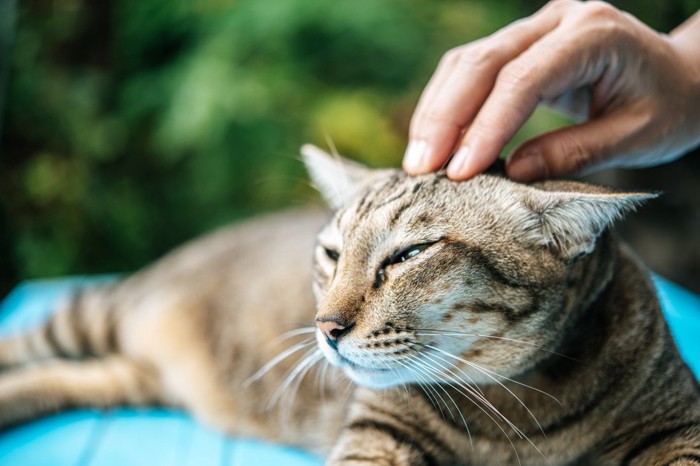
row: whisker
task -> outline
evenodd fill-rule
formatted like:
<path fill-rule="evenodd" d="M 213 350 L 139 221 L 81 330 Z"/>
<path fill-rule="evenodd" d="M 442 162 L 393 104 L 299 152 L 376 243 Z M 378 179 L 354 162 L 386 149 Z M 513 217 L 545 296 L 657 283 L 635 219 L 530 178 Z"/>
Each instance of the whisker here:
<path fill-rule="evenodd" d="M 423 328 L 421 329 L 413 329 L 419 332 L 432 332 L 427 334 L 418 333 L 415 335 L 432 336 L 442 336 L 455 338 L 462 336 L 492 339 L 508 341 L 534 347 L 542 351 L 568 359 L 577 362 L 583 362 L 578 359 L 534 343 L 523 340 L 511 338 L 492 335 L 474 334 L 454 331 L 444 332 L 440 330 Z"/>
<path fill-rule="evenodd" d="M 520 398 L 501 382 L 493 376 L 488 373 L 491 371 L 481 367 L 479 365 L 466 360 L 434 346 L 421 344 L 419 345 L 424 346 L 439 352 L 449 357 L 451 357 L 470 366 L 486 375 L 504 389 L 518 401 L 533 419 L 544 436 L 546 437 L 544 430 L 539 422 L 530 409 L 524 404 Z M 540 454 L 547 464 L 549 464 L 548 460 L 536 445 L 525 434 L 524 438 Z M 555 397 L 543 391 L 527 385 L 519 383 L 519 384 L 548 396 L 559 402 Z M 492 373 L 506 380 L 516 383 L 517 382 L 504 376 L 494 373 Z"/>
<path fill-rule="evenodd" d="M 417 361 L 414 360 L 412 366 L 415 371 L 414 373 L 419 373 L 423 375 L 423 379 L 425 384 L 432 389 L 435 394 L 440 398 L 451 417 L 454 422 L 458 422 L 456 418 L 453 411 L 449 408 L 445 400 L 435 387 L 436 387 L 443 391 L 447 397 L 451 400 L 454 406 L 456 407 L 459 414 L 462 415 L 453 398 L 448 394 L 444 388 L 438 384 L 432 383 L 431 371 L 427 369 L 416 364 Z"/>
<path fill-rule="evenodd" d="M 429 348 L 439 352 L 460 362 L 464 363 L 484 374 L 504 389 L 516 399 L 527 411 L 539 427 L 539 423 L 534 415 L 519 397 L 516 395 L 507 387 L 494 376 L 500 377 L 508 381 L 517 382 L 507 377 L 503 376 L 480 366 L 472 362 L 454 355 L 437 347 L 430 345 L 423 345 Z M 521 384 L 521 385 L 551 397 L 556 400 L 552 395 L 525 384 Z"/>
<path fill-rule="evenodd" d="M 469 394 L 464 392 L 462 389 L 469 391 L 469 388 L 460 383 L 456 384 L 448 380 L 446 383 L 467 399 L 471 403 L 480 410 L 497 426 L 509 443 L 520 465 L 522 464 L 519 454 L 510 436 L 503 428 L 500 424 L 485 408 L 474 401 Z M 493 412 L 507 423 L 516 433 L 521 439 L 523 435 L 519 429 L 489 402 L 484 399 L 486 406 L 490 408 Z"/>
<path fill-rule="evenodd" d="M 282 361 L 298 351 L 315 343 L 315 339 L 309 338 L 301 342 L 280 353 L 269 361 L 243 382 L 243 386 L 247 388 L 253 383 L 257 381 L 278 364 Z"/>
<path fill-rule="evenodd" d="M 469 427 L 467 422 L 461 410 L 453 398 L 442 385 L 438 383 L 437 385 L 447 396 L 450 400 L 454 406 L 461 419 L 464 426 L 468 434 L 470 444 L 473 450 L 473 441 Z M 434 369 L 429 366 L 425 366 L 418 356 L 408 354 L 415 364 L 425 367 L 426 372 L 430 373 L 433 372 L 434 374 Z M 452 415 L 453 420 L 455 420 L 454 415 Z"/>
<path fill-rule="evenodd" d="M 287 398 L 291 401 L 287 404 L 290 406 L 294 400 L 301 384 L 304 378 L 311 368 L 323 359 L 323 355 L 320 349 L 316 349 L 316 350 L 309 359 L 308 363 L 306 363 L 304 368 L 300 371 L 299 375 L 295 377 L 296 381 L 292 384 L 290 384 L 290 389 L 288 390 L 288 394 Z"/>
<path fill-rule="evenodd" d="M 284 333 L 275 338 L 274 342 L 277 343 L 284 341 L 295 336 L 311 333 L 315 333 L 317 329 L 315 326 L 310 326 L 308 327 L 303 327 L 291 330 Z"/>
<path fill-rule="evenodd" d="M 385 364 L 387 367 L 399 381 L 398 385 L 405 390 L 407 395 L 408 395 L 405 384 L 403 381 L 403 377 L 400 375 L 396 369 L 391 367 L 387 364 Z"/>
<path fill-rule="evenodd" d="M 462 391 L 463 385 L 456 385 L 452 382 L 448 381 L 448 385 L 450 386 L 463 396 L 486 415 L 497 427 L 508 441 L 520 465 L 522 464 L 518 451 L 510 436 L 501 425 L 496 418 L 495 418 L 483 407 L 470 398 L 468 394 Z M 511 427 L 518 436 L 522 438 L 522 436 L 518 429 L 513 427 L 513 423 L 498 410 L 489 403 L 488 404 L 497 415 L 499 417 L 504 420 L 509 427 Z"/>
<path fill-rule="evenodd" d="M 409 365 L 407 365 L 400 361 L 396 362 L 401 365 L 418 379 L 416 382 L 421 389 L 423 391 L 433 407 L 438 411 L 443 419 L 445 419 L 443 409 L 439 405 L 436 397 L 435 399 L 435 389 L 429 383 L 425 383 L 425 380 L 422 374 L 418 373 Z M 434 394 L 430 394 L 432 390 Z"/>
<path fill-rule="evenodd" d="M 537 392 L 550 398 L 561 406 L 562 405 L 559 399 L 547 392 L 532 386 L 500 374 L 482 367 L 475 363 L 458 357 L 452 354 L 433 346 L 420 344 L 422 345 L 438 351 L 444 354 L 468 365 L 483 373 L 493 380 L 502 385 L 499 381 L 493 377 L 497 377 L 523 387 Z M 512 393 L 507 387 L 502 386 L 507 390 L 512 394 Z"/>
<path fill-rule="evenodd" d="M 295 404 L 296 396 L 303 380 L 308 372 L 322 357 L 321 351 L 317 349 L 303 363 L 304 367 L 300 370 L 298 374 L 292 377 L 287 389 L 283 391 L 283 400 L 281 396 L 279 400 L 280 412 L 280 418 L 283 423 L 287 423 L 291 418 Z"/>
<path fill-rule="evenodd" d="M 346 378 L 344 379 L 346 383 L 343 395 L 344 398 L 348 398 L 350 395 L 354 387 L 354 385 L 352 381 Z"/>
<path fill-rule="evenodd" d="M 318 387 L 319 395 L 321 399 L 321 403 L 325 405 L 325 394 L 326 382 L 327 370 L 330 363 L 327 359 L 324 358 L 320 368 L 316 374 L 316 382 Z"/>
<path fill-rule="evenodd" d="M 416 380 L 415 382 L 421 389 L 429 399 L 434 408 L 442 413 L 441 409 L 437 405 L 437 400 L 433 398 L 433 395 L 427 391 L 425 384 L 422 382 L 424 379 L 407 365 L 400 361 L 395 361 L 399 364 L 412 374 L 415 377 L 419 378 L 421 380 Z"/>
<path fill-rule="evenodd" d="M 268 408 L 271 409 L 280 399 L 282 395 L 292 382 L 305 368 L 308 364 L 314 364 L 318 361 L 320 350 L 315 347 L 308 350 L 297 364 L 289 371 L 273 394 L 268 404 Z"/>
<path fill-rule="evenodd" d="M 386 362 L 384 362 L 384 366 L 391 370 L 393 374 L 398 378 L 396 379 L 400 379 L 400 386 L 402 387 L 406 394 L 408 399 L 410 400 L 412 398 L 409 391 L 408 392 L 407 384 L 404 377 L 403 376 L 397 369 Z"/>
<path fill-rule="evenodd" d="M 487 414 L 483 407 L 487 408 L 495 415 L 500 418 L 521 438 L 522 438 L 526 435 L 511 421 L 502 413 L 487 399 L 485 397 L 481 391 L 477 392 L 469 385 L 458 379 L 449 379 L 445 381 L 447 383 L 455 389 L 458 387 L 467 392 L 466 394 L 459 390 L 458 390 L 461 394 Z M 434 361 L 433 357 L 437 357 L 439 355 L 431 355 L 427 353 L 423 353 L 423 357 L 430 357 Z M 459 370 L 459 369 L 455 364 L 443 359 L 444 362 Z M 482 407 L 476 404 L 474 400 L 471 399 L 471 395 L 484 406 Z M 496 422 L 490 415 L 489 417 L 495 422 Z M 437 363 L 443 367 L 445 369 L 441 364 Z"/>
<path fill-rule="evenodd" d="M 414 198 L 417 196 L 425 183 L 425 180 L 424 180 L 420 182 L 417 188 L 417 189 L 414 190 Z"/>
<path fill-rule="evenodd" d="M 444 358 L 437 354 L 432 354 L 428 352 L 421 353 L 421 355 L 430 358 L 437 358 L 456 369 L 467 379 L 466 382 L 475 392 L 478 392 L 478 395 L 486 401 L 484 392 L 481 389 L 475 382 L 470 375 L 465 372 L 454 363 Z M 454 373 L 451 369 L 445 369 L 452 373 Z M 458 376 L 458 381 L 462 382 L 461 380 Z"/>
<path fill-rule="evenodd" d="M 448 379 L 446 382 L 450 384 L 454 387 L 455 384 L 469 393 L 469 395 L 473 396 L 487 408 L 497 416 L 504 420 L 518 435 L 519 437 L 523 436 L 519 428 L 504 415 L 489 401 L 485 397 L 482 391 L 479 388 L 478 392 L 471 386 L 462 382 L 459 378 L 455 379 Z M 439 355 L 432 355 L 428 353 L 423 353 L 422 355 L 435 361 L 434 358 L 438 358 L 461 372 L 461 369 L 453 363 L 439 357 Z M 451 369 L 446 368 L 438 362 L 435 363 L 452 373 L 453 373 Z"/>
<path fill-rule="evenodd" d="M 324 128 L 324 135 L 326 142 L 330 149 L 331 153 L 336 159 L 340 159 L 340 155 L 334 142 L 331 137 L 329 131 L 328 133 L 327 128 Z"/>

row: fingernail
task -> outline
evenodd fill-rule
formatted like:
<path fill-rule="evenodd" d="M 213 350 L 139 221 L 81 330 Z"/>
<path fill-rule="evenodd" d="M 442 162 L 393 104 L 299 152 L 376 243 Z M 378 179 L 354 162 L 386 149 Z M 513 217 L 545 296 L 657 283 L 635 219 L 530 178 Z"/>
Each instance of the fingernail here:
<path fill-rule="evenodd" d="M 539 152 L 532 150 L 528 150 L 517 154 L 507 161 L 507 172 L 510 177 L 519 181 L 532 181 L 544 178 L 546 175 L 546 167 L 543 158 Z"/>
<path fill-rule="evenodd" d="M 464 179 L 466 170 L 468 168 L 471 150 L 469 146 L 462 146 L 454 155 L 452 159 L 449 164 L 447 171 L 448 175 L 451 179 Z"/>
<path fill-rule="evenodd" d="M 427 160 L 428 151 L 428 147 L 426 142 L 422 140 L 410 141 L 407 147 L 404 157 L 403 166 L 406 171 L 411 174 L 416 174 L 424 172 Z"/>

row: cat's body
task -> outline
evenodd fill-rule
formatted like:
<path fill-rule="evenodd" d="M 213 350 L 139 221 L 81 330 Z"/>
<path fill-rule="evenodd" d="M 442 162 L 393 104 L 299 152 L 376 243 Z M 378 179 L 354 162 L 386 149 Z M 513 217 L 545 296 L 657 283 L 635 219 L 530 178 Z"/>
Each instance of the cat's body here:
<path fill-rule="evenodd" d="M 289 357 L 255 382 L 247 380 L 264 364 L 313 333 L 283 339 L 279 337 L 304 325 L 313 325 L 314 306 L 311 288 L 311 259 L 315 235 L 329 215 L 321 209 L 310 209 L 274 214 L 220 230 L 182 247 L 142 271 L 117 283 L 83 289 L 50 318 L 46 325 L 28 334 L 0 342 L 0 425 L 8 425 L 47 412 L 79 405 L 97 406 L 165 404 L 184 407 L 205 424 L 231 434 L 261 437 L 326 453 L 340 428 L 343 407 L 333 405 L 335 384 L 342 389 L 343 400 L 347 398 L 349 383 L 328 375 L 324 385 L 324 407 L 320 406 L 319 386 L 314 377 L 306 376 L 294 398 L 287 392 L 277 393 L 280 402 L 271 403 L 272 396 L 303 351 Z M 33 360 L 41 364 L 23 366 Z"/>
<path fill-rule="evenodd" d="M 179 249 L 151 267 L 115 285 L 83 293 L 41 329 L 23 337 L 0 342 L 0 425 L 6 425 L 68 406 L 155 403 L 185 407 L 203 422 L 232 434 L 253 436 L 296 445 L 327 455 L 332 465 L 700 465 L 700 388 L 678 354 L 659 309 L 654 290 L 642 266 L 605 229 L 612 218 L 644 196 L 623 196 L 575 184 L 549 183 L 533 189 L 488 175 L 458 185 L 437 174 L 413 179 L 395 171 L 367 172 L 352 166 L 345 181 L 334 184 L 338 166 L 311 153 L 311 172 L 338 211 L 314 243 L 314 237 L 328 217 L 320 211 L 297 211 L 272 216 L 221 231 Z M 354 386 L 336 366 L 363 387 Z"/>

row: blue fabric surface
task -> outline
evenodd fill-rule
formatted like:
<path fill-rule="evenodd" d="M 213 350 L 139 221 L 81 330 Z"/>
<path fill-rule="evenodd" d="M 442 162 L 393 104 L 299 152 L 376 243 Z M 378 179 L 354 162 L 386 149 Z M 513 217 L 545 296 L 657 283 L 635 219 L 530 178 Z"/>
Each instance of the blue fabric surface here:
<path fill-rule="evenodd" d="M 76 410 L 36 420 L 0 434 L 0 466 L 258 466 L 319 466 L 323 463 L 321 459 L 307 453 L 284 447 L 247 439 L 232 439 L 204 427 L 184 413 L 160 408 L 144 409 L 119 408 L 106 412 L 90 410 Z M 72 278 L 28 282 L 20 285 L 0 304 L 0 336 L 16 333 L 40 323 L 51 313 L 53 304 L 75 287 L 113 278 L 109 277 Z"/>
<path fill-rule="evenodd" d="M 141 410 L 121 408 L 106 412 L 87 410 L 76 410 L 40 419 L 15 428 L 0 435 L 0 466 L 117 466 L 129 465 L 194 466 L 224 465 L 231 466 L 321 466 L 322 460 L 304 452 L 252 440 L 227 438 L 200 425 L 182 412 L 154 408 Z M 29 282 L 18 286 L 0 305 L 0 336 L 21 331 L 39 323 L 50 313 L 53 304 L 74 287 L 112 277 L 91 277 Z M 654 277 L 665 315 L 684 358 L 700 379 L 700 297 L 662 278 Z"/>
<path fill-rule="evenodd" d="M 697 378 L 700 379 L 700 297 L 677 285 L 656 275 L 654 279 L 664 314 L 683 358 L 694 372 Z"/>

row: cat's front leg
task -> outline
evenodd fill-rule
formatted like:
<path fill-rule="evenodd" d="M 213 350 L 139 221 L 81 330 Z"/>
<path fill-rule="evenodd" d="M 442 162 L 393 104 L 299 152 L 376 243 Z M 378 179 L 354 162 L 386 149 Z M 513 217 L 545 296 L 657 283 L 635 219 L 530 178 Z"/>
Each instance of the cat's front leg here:
<path fill-rule="evenodd" d="M 655 466 L 659 465 L 670 466 L 700 466 L 700 423 L 690 422 L 675 428 L 661 429 L 647 436 L 630 447 L 620 464 L 632 466 Z"/>
<path fill-rule="evenodd" d="M 342 433 L 325 465 L 330 466 L 429 466 L 438 464 L 433 455 L 422 446 L 419 439 L 409 438 L 401 431 L 392 426 L 376 421 L 367 420 L 362 422 L 351 423 Z"/>
<path fill-rule="evenodd" d="M 625 433 L 611 440 L 611 444 L 604 448 L 604 453 L 598 458 L 589 463 L 594 464 L 610 464 L 618 466 L 700 466 L 700 424 L 697 417 L 693 418 L 691 406 L 687 419 L 681 419 L 681 414 L 669 423 L 660 420 L 643 425 L 639 425 L 633 430 L 629 430 Z"/>
<path fill-rule="evenodd" d="M 376 392 L 365 389 L 358 389 L 355 401 L 351 407 L 348 419 L 329 457 L 326 466 L 431 466 L 443 464 L 451 464 L 455 456 L 451 445 L 452 441 L 446 433 L 444 423 L 435 418 L 435 411 L 428 407 L 422 397 L 403 390 Z"/>

